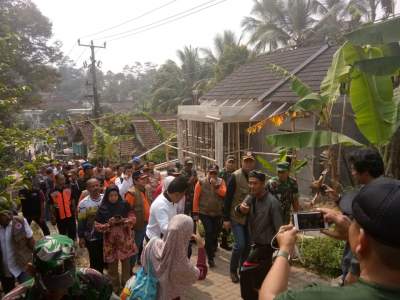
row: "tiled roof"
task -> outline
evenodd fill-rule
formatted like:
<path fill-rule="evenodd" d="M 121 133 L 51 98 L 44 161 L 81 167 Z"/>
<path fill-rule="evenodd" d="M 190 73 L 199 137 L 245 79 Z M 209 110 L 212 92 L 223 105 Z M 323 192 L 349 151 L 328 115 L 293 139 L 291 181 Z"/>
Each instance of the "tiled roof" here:
<path fill-rule="evenodd" d="M 143 147 L 139 142 L 137 139 L 132 139 L 125 141 L 121 141 L 119 144 L 120 156 L 129 160 L 135 152 L 136 153 L 140 153 L 145 150 L 143 148 Z"/>
<path fill-rule="evenodd" d="M 134 118 L 133 123 L 135 128 L 138 139 L 140 139 L 143 145 L 147 150 L 152 148 L 156 146 L 162 142 L 155 131 L 153 127 L 148 120 L 143 117 Z M 166 132 L 168 136 L 175 134 L 177 131 L 177 127 L 176 116 L 153 116 L 153 118 L 159 122 L 161 126 Z"/>
<path fill-rule="evenodd" d="M 280 50 L 273 53 L 262 54 L 253 61 L 242 66 L 230 75 L 220 82 L 210 91 L 200 98 L 200 101 L 211 100 L 217 100 L 217 104 L 230 99 L 228 105 L 240 99 L 244 100 L 257 99 L 283 79 L 283 77 L 268 68 L 268 65 L 273 64 L 279 65 L 289 71 L 293 71 L 304 63 L 319 51 L 327 45 L 307 47 L 290 50 Z M 310 86 L 314 91 L 318 91 L 321 82 L 325 75 L 328 68 L 331 63 L 332 57 L 337 48 L 335 47 L 329 47 L 317 57 L 306 65 L 297 75 L 300 79 Z M 296 96 L 290 89 L 290 82 L 286 82 L 267 97 L 266 100 L 273 101 L 291 102 L 299 99 Z"/>

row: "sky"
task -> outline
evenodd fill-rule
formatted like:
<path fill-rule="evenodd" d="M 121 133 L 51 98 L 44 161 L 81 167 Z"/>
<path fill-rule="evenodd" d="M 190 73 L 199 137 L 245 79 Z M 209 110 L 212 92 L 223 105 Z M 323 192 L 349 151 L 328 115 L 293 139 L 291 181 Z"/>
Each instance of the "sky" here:
<path fill-rule="evenodd" d="M 177 61 L 176 51 L 187 45 L 191 45 L 195 47 L 212 47 L 215 35 L 227 29 L 233 30 L 240 38 L 241 30 L 240 23 L 244 16 L 250 15 L 253 0 L 111 0 L 33 0 L 43 14 L 51 20 L 53 26 L 54 39 L 63 42 L 62 51 L 74 60 L 79 68 L 84 62 L 89 60 L 89 48 L 79 47 L 76 42 L 80 37 L 81 43 L 88 44 L 93 38 L 95 45 L 101 45 L 106 41 L 106 49 L 97 49 L 96 54 L 96 59 L 101 60 L 103 72 L 110 70 L 114 72 L 120 72 L 125 65 L 133 65 L 135 61 L 143 62 L 151 62 L 159 65 L 170 59 Z M 108 28 L 117 26 L 122 23 L 126 24 L 98 34 L 92 35 Z M 188 14 L 192 14 L 173 22 L 170 21 Z M 136 33 L 157 25 L 161 25 L 156 28 Z M 115 35 L 123 32 L 128 32 L 121 35 Z M 150 24 L 154 25 L 143 27 Z M 137 34 L 127 36 L 133 33 Z M 124 38 L 114 40 L 120 37 Z M 147 13 L 152 10 L 156 11 Z"/>

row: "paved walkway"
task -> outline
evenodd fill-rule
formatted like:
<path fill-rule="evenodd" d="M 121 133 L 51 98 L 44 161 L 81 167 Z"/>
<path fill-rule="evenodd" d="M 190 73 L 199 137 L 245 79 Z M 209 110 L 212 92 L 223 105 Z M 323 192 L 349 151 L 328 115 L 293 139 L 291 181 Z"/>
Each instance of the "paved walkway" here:
<path fill-rule="evenodd" d="M 181 297 L 185 300 L 197 300 L 220 299 L 232 300 L 241 299 L 240 294 L 240 289 L 239 284 L 232 283 L 229 276 L 229 266 L 230 252 L 224 250 L 219 248 L 215 260 L 216 268 L 211 269 L 210 268 L 206 279 L 197 283 L 192 287 L 187 290 L 184 297 Z M 300 268 L 292 267 L 289 282 L 289 288 L 299 288 L 307 285 L 313 282 L 320 283 L 325 283 L 329 284 L 329 282 L 315 274 L 306 271 Z M 197 257 L 193 257 L 192 259 L 195 264 Z"/>
<path fill-rule="evenodd" d="M 193 286 L 187 290 L 182 298 L 184 300 L 202 300 L 217 299 L 232 300 L 241 299 L 240 294 L 240 289 L 239 284 L 235 284 L 231 282 L 229 274 L 229 268 L 230 252 L 219 248 L 215 259 L 216 267 L 208 270 L 207 278 L 203 281 L 199 281 Z M 329 284 L 328 281 L 315 274 L 300 268 L 292 267 L 289 280 L 289 288 L 300 288 L 314 282 L 317 283 L 324 283 Z M 78 248 L 76 261 L 78 266 L 88 266 L 88 257 L 87 250 Z M 41 238 L 41 233 L 36 224 L 33 223 L 33 227 L 36 239 Z M 197 250 L 194 246 L 193 251 L 192 262 L 195 264 L 197 260 Z M 52 233 L 56 232 L 56 228 L 49 223 L 49 227 Z"/>

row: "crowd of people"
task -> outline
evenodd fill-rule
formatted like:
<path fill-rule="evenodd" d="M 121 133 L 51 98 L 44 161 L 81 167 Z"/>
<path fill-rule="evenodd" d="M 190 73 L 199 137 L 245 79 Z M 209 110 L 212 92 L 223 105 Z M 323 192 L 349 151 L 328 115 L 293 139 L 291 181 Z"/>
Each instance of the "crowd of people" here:
<path fill-rule="evenodd" d="M 256 158 L 248 151 L 238 163 L 235 156 L 227 155 L 223 169 L 213 163 L 209 165 L 204 176 L 199 176 L 192 158 L 186 157 L 183 162 L 169 166 L 165 176 L 155 169 L 155 163 L 135 157 L 127 164 L 104 167 L 102 163 L 92 164 L 87 161 L 72 161 L 44 166 L 31 179 L 31 185 L 19 190 L 20 206 L 0 198 L 0 226 L 1 259 L 0 277 L 5 299 L 110 299 L 114 293 L 121 299 L 134 299 L 139 269 L 145 274 L 151 275 L 158 281 L 154 299 L 169 300 L 181 299 L 186 287 L 206 278 L 209 268 L 216 268 L 215 256 L 219 247 L 231 252 L 229 268 L 231 282 L 239 284 L 242 298 L 246 300 L 259 299 L 374 299 L 400 299 L 400 270 L 398 259 L 400 252 L 400 238 L 395 229 L 400 225 L 400 182 L 383 177 L 383 162 L 378 152 L 371 149 L 356 150 L 349 160 L 353 175 L 360 186 L 360 190 L 340 194 L 325 184 L 324 191 L 338 206 L 337 210 L 321 209 L 325 221 L 336 225 L 334 230 L 322 230 L 327 236 L 347 241 L 343 257 L 343 288 L 314 287 L 299 291 L 287 291 L 290 255 L 294 254 L 297 231 L 291 224 L 291 213 L 301 211 L 297 182 L 290 174 L 290 161 L 277 163 L 277 176 L 269 179 L 264 173 L 256 169 Z M 78 248 L 87 248 L 90 268 L 76 268 L 74 259 Z M 30 225 L 33 220 L 40 228 L 44 237 L 35 243 Z M 190 260 L 195 244 L 197 249 L 197 260 L 195 264 Z M 58 234 L 50 234 L 48 221 L 57 228 Z M 275 238 L 280 250 L 275 251 Z"/>

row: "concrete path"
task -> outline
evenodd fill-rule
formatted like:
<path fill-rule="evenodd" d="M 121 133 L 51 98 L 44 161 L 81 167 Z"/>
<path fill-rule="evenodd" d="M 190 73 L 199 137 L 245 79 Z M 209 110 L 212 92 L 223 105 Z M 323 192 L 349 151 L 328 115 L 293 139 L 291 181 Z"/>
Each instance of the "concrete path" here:
<path fill-rule="evenodd" d="M 215 260 L 216 268 L 211 269 L 210 268 L 206 279 L 202 281 L 198 281 L 194 286 L 188 289 L 182 299 L 187 300 L 197 300 L 220 299 L 230 300 L 241 299 L 240 294 L 240 289 L 239 284 L 232 283 L 229 276 L 229 266 L 230 252 L 224 250 L 219 248 Z M 329 282 L 315 274 L 309 272 L 303 269 L 295 267 L 292 267 L 289 282 L 289 288 L 300 288 L 314 282 L 317 283 L 324 283 L 329 284 Z M 193 256 L 192 260 L 195 264 L 197 257 Z"/>

